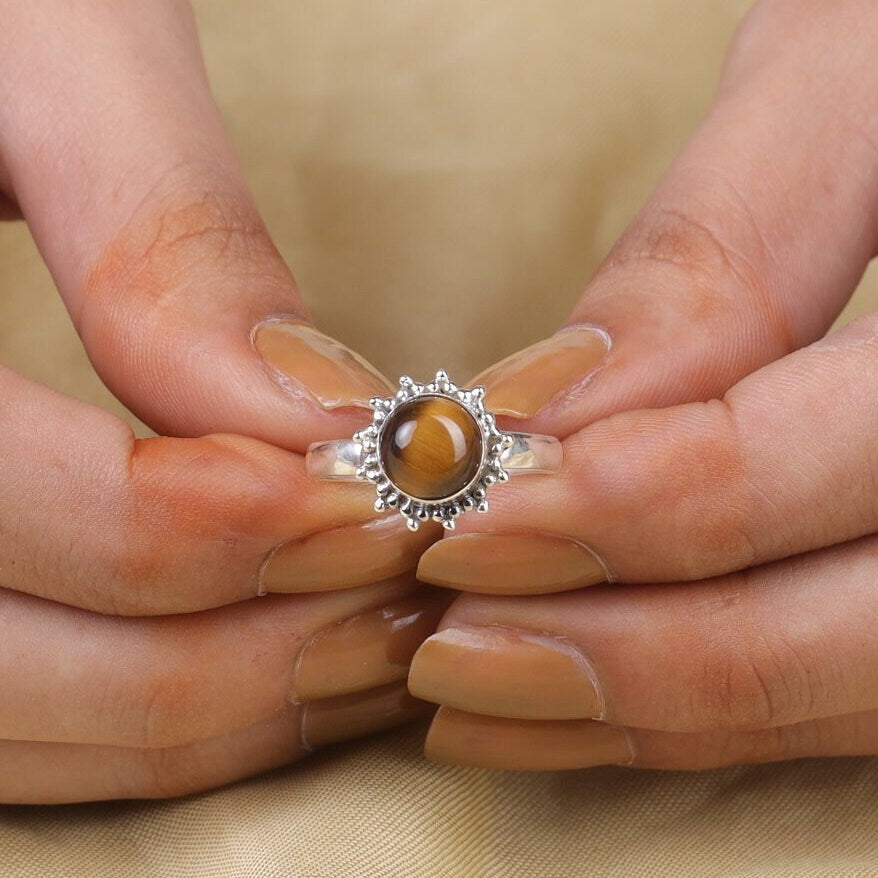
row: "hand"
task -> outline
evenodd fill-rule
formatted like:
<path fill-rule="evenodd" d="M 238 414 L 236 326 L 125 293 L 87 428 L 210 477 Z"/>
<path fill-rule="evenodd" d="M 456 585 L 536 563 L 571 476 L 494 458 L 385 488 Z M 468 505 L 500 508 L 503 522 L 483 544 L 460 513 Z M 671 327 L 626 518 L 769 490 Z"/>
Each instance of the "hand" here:
<path fill-rule="evenodd" d="M 136 441 L 129 427 L 107 413 L 59 395 L 5 369 L 0 377 L 0 801 L 47 802 L 172 795 L 204 789 L 299 758 L 321 743 L 401 722 L 423 711 L 403 690 L 408 658 L 441 614 L 443 603 L 407 574 L 432 536 L 411 536 L 401 518 L 373 519 L 361 488 L 322 484 L 305 477 L 302 453 L 313 439 L 350 435 L 363 421 L 362 405 L 388 385 L 363 359 L 312 328 L 293 279 L 264 228 L 210 95 L 189 9 L 177 0 L 2 3 L 0 13 L 0 186 L 5 216 L 24 215 L 49 266 L 96 369 L 115 394 L 163 437 Z"/>
<path fill-rule="evenodd" d="M 466 516 L 455 534 L 428 549 L 418 568 L 422 580 L 473 592 L 459 599 L 413 661 L 411 692 L 443 705 L 428 736 L 427 753 L 440 761 L 505 768 L 548 769 L 615 763 L 654 768 L 690 769 L 806 756 L 878 753 L 878 535 L 878 445 L 878 314 L 871 314 L 820 341 L 878 248 L 878 78 L 874 61 L 878 14 L 867 0 L 837 3 L 767 0 L 752 10 L 732 46 L 716 101 L 706 119 L 579 301 L 565 330 L 487 371 L 488 405 L 527 429 L 563 437 L 566 463 L 561 476 L 515 480 L 492 495 L 490 517 Z"/>

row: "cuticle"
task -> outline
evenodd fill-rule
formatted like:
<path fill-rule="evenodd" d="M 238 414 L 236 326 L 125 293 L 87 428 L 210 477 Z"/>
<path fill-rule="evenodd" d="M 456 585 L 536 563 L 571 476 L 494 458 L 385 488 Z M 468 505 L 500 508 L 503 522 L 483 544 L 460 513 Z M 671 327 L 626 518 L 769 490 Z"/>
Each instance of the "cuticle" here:
<path fill-rule="evenodd" d="M 287 701 L 294 705 L 307 705 L 308 701 L 301 701 L 296 698 L 296 686 L 303 657 L 309 648 L 323 639 L 332 631 L 349 622 L 385 606 L 383 604 L 378 607 L 371 607 L 347 617 L 337 620 L 314 633 L 302 644 L 297 653 L 293 664 L 292 681 Z"/>
<path fill-rule="evenodd" d="M 272 548 L 266 555 L 261 563 L 257 574 L 256 583 L 256 597 L 264 597 L 269 593 L 265 587 L 265 574 L 271 561 L 279 550 L 294 540 L 289 542 L 279 544 Z"/>
<path fill-rule="evenodd" d="M 255 343 L 258 332 L 262 327 L 282 323 L 296 323 L 305 325 L 310 327 L 311 325 L 305 315 L 290 312 L 270 315 L 259 319 L 252 327 L 250 333 L 250 342 L 254 350 L 258 355 L 258 350 Z"/>
<path fill-rule="evenodd" d="M 309 703 L 307 702 L 302 703 L 302 707 L 299 726 L 300 740 L 303 748 L 306 752 L 311 753 L 315 752 L 317 749 L 310 741 L 306 733 L 307 724 L 306 721 Z"/>
<path fill-rule="evenodd" d="M 584 551 L 588 552 L 597 562 L 600 566 L 604 573 L 607 584 L 614 584 L 618 582 L 618 578 L 613 572 L 603 557 L 590 547 L 578 540 L 567 537 Z"/>
<path fill-rule="evenodd" d="M 544 535 L 568 540 L 576 545 L 583 551 L 589 554 L 597 561 L 604 573 L 605 577 L 607 583 L 614 583 L 618 581 L 616 577 L 605 560 L 592 548 L 577 538 L 564 534 L 555 534 L 548 532 L 532 532 L 533 533 L 544 533 Z"/>
<path fill-rule="evenodd" d="M 593 332 L 601 336 L 605 342 L 606 354 L 612 350 L 613 344 L 612 336 L 607 328 L 599 325 L 587 322 L 576 322 L 564 326 L 556 331 L 555 335 L 561 335 L 568 332 L 585 329 Z"/>
<path fill-rule="evenodd" d="M 631 757 L 628 761 L 615 763 L 617 765 L 621 767 L 631 767 L 635 764 L 637 757 L 637 752 L 630 729 L 625 726 L 616 726 L 622 733 L 626 741 Z"/>
<path fill-rule="evenodd" d="M 537 414 L 542 414 L 551 407 L 563 400 L 567 399 L 578 394 L 591 384 L 610 364 L 611 355 L 614 349 L 614 344 L 612 336 L 606 328 L 591 323 L 575 323 L 564 327 L 557 331 L 554 335 L 562 335 L 569 332 L 585 329 L 590 330 L 602 338 L 605 348 L 603 356 L 598 364 L 572 384 L 562 389 L 546 403 L 541 408 Z"/>
<path fill-rule="evenodd" d="M 307 399 L 320 405 L 318 400 L 298 382 L 266 360 L 259 351 L 256 344 L 257 336 L 261 328 L 282 323 L 296 323 L 304 325 L 309 325 L 304 316 L 291 313 L 268 316 L 257 321 L 252 327 L 249 334 L 249 341 L 251 349 L 258 359 L 267 376 L 287 393 L 296 399 Z"/>

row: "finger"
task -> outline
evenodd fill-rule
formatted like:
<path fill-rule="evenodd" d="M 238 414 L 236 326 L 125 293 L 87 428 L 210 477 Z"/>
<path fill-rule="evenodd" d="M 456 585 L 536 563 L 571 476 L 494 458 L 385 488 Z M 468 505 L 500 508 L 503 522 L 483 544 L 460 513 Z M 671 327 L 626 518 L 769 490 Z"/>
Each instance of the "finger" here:
<path fill-rule="evenodd" d="M 457 600 L 442 622 L 439 633 L 426 641 L 414 658 L 408 685 L 415 696 L 474 713 L 529 719 L 599 718 L 618 725 L 685 732 L 772 727 L 878 708 L 878 669 L 874 660 L 874 620 L 878 607 L 874 584 L 878 570 L 878 537 L 871 538 L 743 573 L 699 583 L 593 588 L 561 595 L 521 598 L 465 596 Z"/>
<path fill-rule="evenodd" d="M 493 494 L 490 520 L 461 520 L 460 532 L 491 531 L 477 536 L 452 538 L 429 550 L 420 561 L 419 576 L 425 581 L 478 591 L 522 593 L 573 588 L 610 577 L 629 582 L 706 578 L 856 538 L 878 531 L 878 494 L 873 489 L 878 472 L 878 450 L 871 438 L 878 429 L 878 378 L 873 367 L 878 349 L 878 317 L 876 313 L 743 379 L 720 401 L 621 414 L 592 425 L 565 442 L 565 462 L 561 476 L 510 483 Z M 521 535 L 509 557 L 518 561 L 514 572 L 501 559 L 516 532 Z M 548 533 L 562 546 L 555 554 L 538 552 Z"/>
<path fill-rule="evenodd" d="M 801 88 L 802 76 L 835 84 L 828 72 L 853 74 L 862 57 L 827 51 L 826 35 L 851 24 L 860 2 L 817 8 L 804 20 L 798 4 L 778 2 L 758 6 L 732 50 L 716 106 L 578 305 L 572 319 L 601 325 L 601 333 L 572 328 L 484 376 L 493 410 L 532 417 L 525 427 L 566 437 L 564 472 L 557 478 L 514 482 L 491 494 L 491 518 L 462 520 L 458 536 L 443 540 L 420 560 L 419 575 L 424 581 L 483 592 L 535 593 L 574 588 L 616 578 L 631 581 L 702 578 L 852 538 L 875 530 L 875 504 L 856 478 L 870 484 L 875 463 L 858 424 L 858 405 L 870 419 L 869 388 L 857 397 L 863 374 L 871 375 L 869 343 L 854 351 L 873 331 L 875 317 L 834 342 L 850 348 L 838 361 L 826 349 L 800 354 L 737 385 L 722 402 L 655 411 L 655 407 L 725 395 L 734 381 L 820 335 L 852 288 L 878 243 L 878 163 L 861 120 L 841 118 L 834 84 L 819 92 Z M 768 51 L 770 35 L 785 27 L 810 53 Z M 859 96 L 860 77 L 847 97 L 873 105 L 878 88 Z M 766 160 L 780 153 L 787 159 L 767 176 Z M 648 411 L 599 419 L 640 405 Z M 825 120 L 798 137 L 804 120 Z M 815 432 L 790 430 L 796 423 L 815 424 Z M 608 353 L 602 338 L 606 330 L 613 339 Z M 830 517 L 825 508 L 850 510 Z M 859 217 L 852 227 L 842 219 L 847 215 Z M 869 14 L 866 31 L 878 22 Z"/>
<path fill-rule="evenodd" d="M 29 11 L 10 1 L 0 6 L 6 32 L 14 35 L 0 56 L 0 151 L 19 204 L 67 304 L 94 365 L 113 392 L 157 432 L 189 436 L 218 432 L 244 433 L 302 452 L 312 440 L 348 434 L 363 421 L 347 407 L 365 406 L 370 396 L 387 391 L 387 381 L 354 353 L 308 326 L 306 309 L 290 273 L 270 239 L 246 184 L 207 84 L 190 9 L 179 0 L 158 0 L 150 4 L 50 0 Z"/>
<path fill-rule="evenodd" d="M 711 111 L 598 272 L 575 307 L 565 330 L 483 373 L 477 380 L 487 385 L 487 405 L 493 411 L 521 419 L 525 429 L 565 437 L 590 422 L 617 411 L 671 405 L 720 396 L 745 375 L 824 334 L 878 248 L 878 70 L 868 57 L 878 35 L 878 18 L 868 0 L 832 4 L 776 0 L 755 5 L 730 50 L 719 91 Z M 601 338 L 605 331 L 613 343 L 608 352 Z"/>
<path fill-rule="evenodd" d="M 635 767 L 680 770 L 706 769 L 736 764 L 768 762 L 813 757 L 878 755 L 878 711 L 868 711 L 844 716 L 823 718 L 786 726 L 757 730 L 686 734 L 679 734 L 636 729 L 627 730 L 633 753 L 631 765 Z"/>
<path fill-rule="evenodd" d="M 413 587 L 410 579 L 402 578 L 385 583 L 331 594 L 273 597 L 206 612 L 160 618 L 127 619 L 101 616 L 10 592 L 0 592 L 0 679 L 3 709 L 0 715 L 0 739 L 99 744 L 126 747 L 164 748 L 221 736 L 272 717 L 290 704 L 338 697 L 405 680 L 413 651 L 434 629 L 450 600 L 441 594 Z"/>
<path fill-rule="evenodd" d="M 432 535 L 409 535 L 401 517 L 374 519 L 356 486 L 327 485 L 308 478 L 303 458 L 252 439 L 223 434 L 196 439 L 152 438 L 135 441 L 130 427 L 107 412 L 73 401 L 12 373 L 0 369 L 0 459 L 3 465 L 0 499 L 0 585 L 100 612 L 139 616 L 187 612 L 243 600 L 265 592 L 327 590 L 377 581 L 410 570 Z"/>
<path fill-rule="evenodd" d="M 299 760 L 315 748 L 384 730 L 427 717 L 432 709 L 410 697 L 402 684 L 392 684 L 366 692 L 290 707 L 261 722 L 218 737 L 174 747 L 156 749 L 18 741 L 0 741 L 0 801 L 7 804 L 53 804 L 113 799 L 148 798 L 168 798 L 206 791 Z"/>
<path fill-rule="evenodd" d="M 878 751 L 878 710 L 761 730 L 725 732 L 677 733 L 618 727 L 590 720 L 527 721 L 476 715 L 448 708 L 440 708 L 429 730 L 425 746 L 426 756 L 435 762 L 492 769 L 539 771 L 577 769 L 613 764 L 647 769 L 695 770 L 747 763 L 758 763 L 812 757 L 875 755 Z"/>

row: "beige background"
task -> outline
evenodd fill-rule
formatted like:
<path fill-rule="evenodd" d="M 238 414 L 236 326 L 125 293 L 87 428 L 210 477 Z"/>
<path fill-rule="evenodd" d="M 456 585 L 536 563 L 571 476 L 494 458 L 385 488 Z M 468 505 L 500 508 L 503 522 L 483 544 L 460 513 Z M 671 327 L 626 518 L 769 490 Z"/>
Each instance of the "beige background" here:
<path fill-rule="evenodd" d="M 199 0 L 196 6 L 212 81 L 267 219 L 323 328 L 359 349 L 389 374 L 424 374 L 440 365 L 465 375 L 551 331 L 708 105 L 726 43 L 747 2 L 696 4 L 686 0 L 479 2 L 328 0 Z M 421 728 L 354 744 L 303 765 L 205 796 L 169 803 L 129 803 L 41 809 L 0 808 L 0 877 L 11 876 L 333 876 L 740 876 L 878 876 L 878 760 L 820 760 L 688 775 L 604 769 L 562 774 L 516 775 L 429 766 L 420 757 Z M 62 390 L 120 411 L 91 372 L 24 227 L 0 226 L 0 278 L 4 315 L 0 331 L 0 359 Z M 878 277 L 871 271 L 847 315 L 878 304 Z"/>

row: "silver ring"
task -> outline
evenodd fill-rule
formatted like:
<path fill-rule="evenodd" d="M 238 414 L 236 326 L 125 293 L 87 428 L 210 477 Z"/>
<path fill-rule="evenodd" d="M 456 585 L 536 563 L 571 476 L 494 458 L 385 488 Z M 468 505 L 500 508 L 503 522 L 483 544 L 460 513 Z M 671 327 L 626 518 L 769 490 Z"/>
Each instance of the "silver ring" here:
<path fill-rule="evenodd" d="M 375 397 L 369 402 L 373 410 L 372 422 L 349 439 L 315 442 L 309 447 L 306 459 L 307 472 L 314 478 L 342 481 L 370 481 L 377 491 L 375 510 L 397 509 L 406 520 L 410 529 L 417 530 L 420 522 L 432 519 L 453 530 L 456 518 L 468 510 L 488 511 L 487 492 L 491 486 L 519 473 L 544 474 L 558 472 L 562 462 L 562 445 L 556 438 L 542 435 L 499 431 L 493 414 L 484 405 L 485 388 L 460 389 L 452 383 L 445 371 L 439 370 L 431 383 L 421 384 L 406 376 L 400 378 L 398 391 L 390 397 Z"/>

